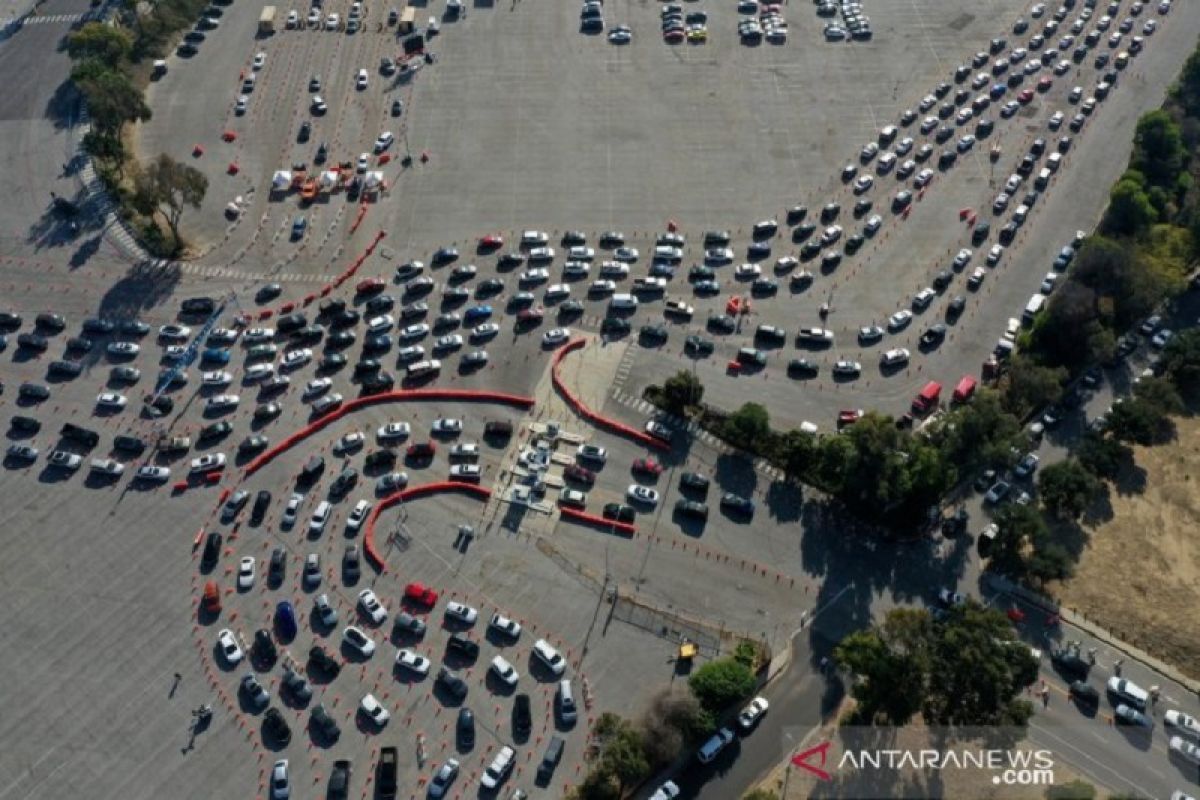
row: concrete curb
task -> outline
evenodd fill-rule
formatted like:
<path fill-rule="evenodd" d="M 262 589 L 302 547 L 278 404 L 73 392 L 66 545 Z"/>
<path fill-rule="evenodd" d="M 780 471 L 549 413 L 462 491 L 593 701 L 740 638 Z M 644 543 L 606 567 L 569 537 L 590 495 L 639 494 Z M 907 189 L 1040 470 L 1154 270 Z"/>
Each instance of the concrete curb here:
<path fill-rule="evenodd" d="M 1200 696 L 1200 681 L 1185 676 L 1175 667 L 1118 638 L 1072 609 L 1061 605 L 1056 601 L 1043 595 L 1012 583 L 1001 576 L 984 572 L 984 577 L 994 588 L 1013 595 L 1052 614 L 1056 614 L 1065 622 L 1082 630 L 1112 647 L 1141 662 L 1153 670 Z"/>

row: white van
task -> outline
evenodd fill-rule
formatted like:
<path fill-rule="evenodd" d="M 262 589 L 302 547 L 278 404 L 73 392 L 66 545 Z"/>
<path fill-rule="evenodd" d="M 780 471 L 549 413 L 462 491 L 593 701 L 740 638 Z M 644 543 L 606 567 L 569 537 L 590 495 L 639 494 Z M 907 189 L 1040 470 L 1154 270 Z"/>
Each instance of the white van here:
<path fill-rule="evenodd" d="M 418 362 L 408 365 L 406 373 L 409 378 L 417 378 L 440 372 L 441 364 L 439 360 L 435 359 L 431 359 Z"/>
<path fill-rule="evenodd" d="M 631 294 L 625 293 L 616 293 L 610 299 L 610 308 L 616 310 L 623 310 L 636 309 L 638 306 L 638 299 Z"/>
<path fill-rule="evenodd" d="M 1026 204 L 1021 204 L 1016 209 L 1013 214 L 1012 220 L 1019 225 L 1023 224 L 1027 217 L 1030 208 Z"/>
<path fill-rule="evenodd" d="M 564 724 L 572 724 L 578 719 L 577 706 L 574 698 L 570 679 L 562 679 L 559 684 L 556 700 L 557 700 L 559 717 Z"/>
<path fill-rule="evenodd" d="M 1034 185 L 1036 189 L 1040 191 L 1045 190 L 1052 175 L 1050 168 L 1043 168 L 1035 179 Z"/>
<path fill-rule="evenodd" d="M 1032 296 L 1028 302 L 1023 312 L 1022 319 L 1026 325 L 1031 324 L 1043 308 L 1046 301 L 1046 296 L 1040 293 Z"/>
<path fill-rule="evenodd" d="M 328 501 L 321 501 L 314 512 L 310 520 L 309 530 L 311 534 L 319 534 L 323 533 L 332 511 L 332 504 Z"/>
<path fill-rule="evenodd" d="M 1062 162 L 1062 154 L 1058 152 L 1054 152 L 1049 155 L 1047 159 L 1047 168 L 1052 172 L 1056 172 Z"/>

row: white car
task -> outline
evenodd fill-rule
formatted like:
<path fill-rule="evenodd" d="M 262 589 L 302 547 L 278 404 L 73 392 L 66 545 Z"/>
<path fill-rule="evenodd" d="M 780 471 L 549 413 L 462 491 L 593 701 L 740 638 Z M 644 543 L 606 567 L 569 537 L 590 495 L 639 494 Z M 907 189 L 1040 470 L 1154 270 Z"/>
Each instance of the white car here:
<path fill-rule="evenodd" d="M 449 471 L 449 476 L 453 479 L 460 479 L 473 481 L 477 481 L 481 478 L 482 472 L 481 467 L 476 464 L 454 464 Z"/>
<path fill-rule="evenodd" d="M 880 362 L 882 368 L 890 368 L 902 365 L 908 363 L 910 356 L 910 352 L 904 348 L 898 348 L 889 350 L 882 354 Z"/>
<path fill-rule="evenodd" d="M 427 677 L 431 664 L 429 659 L 411 649 L 405 648 L 398 650 L 395 661 L 396 666 L 406 670 L 422 677 Z"/>
<path fill-rule="evenodd" d="M 305 399 L 314 397 L 323 393 L 330 388 L 332 384 L 332 380 L 327 377 L 312 379 L 304 386 L 303 395 Z"/>
<path fill-rule="evenodd" d="M 288 12 L 286 20 L 286 27 L 289 29 L 293 29 L 297 27 L 299 23 L 299 12 L 294 10 Z"/>
<path fill-rule="evenodd" d="M 262 69 L 265 65 L 267 54 L 264 52 L 259 52 L 254 57 L 252 61 L 252 69 L 256 71 Z"/>
<path fill-rule="evenodd" d="M 375 334 L 380 334 L 391 330 L 395 323 L 394 317 L 386 314 L 369 319 L 366 324 L 368 332 Z"/>
<path fill-rule="evenodd" d="M 1164 716 L 1164 723 L 1169 727 L 1174 728 L 1195 738 L 1200 740 L 1200 722 L 1196 718 L 1192 716 L 1177 710 L 1168 710 Z"/>
<path fill-rule="evenodd" d="M 246 368 L 243 378 L 244 383 L 251 383 L 269 379 L 274 376 L 274 365 L 270 364 L 255 364 Z"/>
<path fill-rule="evenodd" d="M 109 343 L 106 348 L 107 352 L 111 355 L 124 356 L 133 356 L 138 354 L 140 350 L 140 346 L 132 342 L 119 342 Z"/>
<path fill-rule="evenodd" d="M 593 444 L 582 444 L 577 449 L 576 454 L 578 458 L 593 461 L 602 464 L 606 462 L 607 453 L 605 448 L 601 446 Z"/>
<path fill-rule="evenodd" d="M 477 459 L 480 455 L 480 450 L 478 444 L 468 442 L 455 444 L 451 447 L 448 454 L 451 459 Z"/>
<path fill-rule="evenodd" d="M 544 294 L 545 300 L 553 302 L 570 296 L 571 292 L 570 286 L 566 284 L 554 284 L 547 287 Z"/>
<path fill-rule="evenodd" d="M 438 418 L 431 424 L 431 431 L 435 434 L 454 434 L 461 433 L 463 429 L 463 423 L 461 419 L 453 418 Z"/>
<path fill-rule="evenodd" d="M 290 794 L 289 760 L 285 759 L 280 759 L 274 763 L 272 770 L 270 783 L 271 789 L 271 800 L 289 800 Z"/>
<path fill-rule="evenodd" d="M 510 662 L 501 656 L 497 655 L 493 657 L 490 665 L 490 669 L 497 678 L 509 687 L 515 687 L 519 680 L 520 675 Z"/>
<path fill-rule="evenodd" d="M 201 381 L 202 385 L 209 386 L 223 387 L 229 385 L 232 381 L 232 375 L 225 371 L 217 370 L 219 371 L 209 371 L 201 373 Z"/>
<path fill-rule="evenodd" d="M 735 271 L 735 278 L 744 280 L 756 278 L 761 276 L 761 268 L 758 264 L 752 263 L 743 263 L 738 266 Z"/>
<path fill-rule="evenodd" d="M 351 511 L 347 516 L 346 529 L 349 532 L 357 532 L 365 521 L 372 507 L 370 502 L 363 500 L 359 500 Z"/>
<path fill-rule="evenodd" d="M 368 71 L 364 68 L 360 68 L 357 73 L 355 83 L 356 89 L 361 91 L 368 87 L 369 80 Z"/>
<path fill-rule="evenodd" d="M 325 25 L 327 30 L 334 30 L 340 25 L 340 15 L 337 13 L 330 13 L 326 19 Z"/>
<path fill-rule="evenodd" d="M 184 325 L 170 324 L 160 326 L 158 334 L 163 340 L 180 341 L 188 338 L 191 333 L 190 327 Z"/>
<path fill-rule="evenodd" d="M 449 334 L 436 339 L 433 346 L 435 351 L 447 351 L 460 349 L 464 343 L 463 337 L 459 334 Z"/>
<path fill-rule="evenodd" d="M 382 153 L 391 147 L 395 139 L 394 134 L 390 131 L 383 131 L 374 143 L 374 151 L 377 153 Z"/>
<path fill-rule="evenodd" d="M 347 645 L 361 654 L 364 658 L 368 658 L 372 656 L 376 649 L 376 643 L 364 632 L 359 628 L 355 626 L 347 626 L 343 631 L 343 640 Z"/>
<path fill-rule="evenodd" d="M 244 653 L 232 631 L 228 629 L 222 629 L 218 634 L 217 640 L 221 653 L 227 664 L 232 665 L 238 664 L 244 657 Z"/>
<path fill-rule="evenodd" d="M 98 395 L 96 401 L 96 405 L 101 408 L 122 409 L 127 405 L 127 400 L 124 396 L 114 392 L 103 392 Z"/>
<path fill-rule="evenodd" d="M 330 628 L 336 625 L 338 620 L 338 615 L 327 594 L 322 593 L 314 599 L 314 607 L 321 624 Z"/>
<path fill-rule="evenodd" d="M 638 484 L 631 484 L 627 489 L 627 497 L 632 501 L 652 506 L 656 506 L 659 500 L 659 493 L 655 490 L 649 487 Z"/>
<path fill-rule="evenodd" d="M 224 453 L 210 453 L 193 459 L 190 463 L 190 470 L 194 473 L 207 472 L 222 469 L 226 463 L 226 457 Z"/>
<path fill-rule="evenodd" d="M 355 167 L 358 174 L 362 174 L 366 172 L 370 163 L 370 153 L 362 152 L 356 161 Z"/>
<path fill-rule="evenodd" d="M 990 249 L 986 261 L 987 265 L 993 267 L 997 265 L 1003 256 L 1004 250 L 1003 245 L 995 244 Z"/>
<path fill-rule="evenodd" d="M 515 758 L 515 752 L 511 746 L 503 746 L 484 772 L 480 780 L 482 787 L 486 790 L 491 791 L 496 789 L 512 770 Z"/>
<path fill-rule="evenodd" d="M 429 334 L 430 326 L 426 323 L 418 323 L 401 329 L 398 333 L 399 338 L 403 340 L 408 340 L 419 339 Z"/>
<path fill-rule="evenodd" d="M 411 433 L 411 425 L 407 422 L 389 422 L 382 426 L 377 431 L 377 439 L 382 442 L 405 439 L 409 437 Z"/>
<path fill-rule="evenodd" d="M 548 270 L 544 268 L 534 268 L 524 271 L 519 277 L 519 282 L 524 285 L 544 283 L 549 280 L 550 275 Z"/>
<path fill-rule="evenodd" d="M 170 469 L 162 466 L 148 465 L 143 465 L 136 470 L 135 474 L 135 478 L 149 481 L 167 481 L 170 477 Z"/>
<path fill-rule="evenodd" d="M 236 407 L 240 401 L 239 395 L 233 394 L 220 394 L 207 399 L 205 405 L 207 411 L 228 409 Z"/>
<path fill-rule="evenodd" d="M 374 591 L 368 588 L 361 591 L 358 596 L 358 602 L 360 607 L 369 619 L 376 625 L 380 624 L 386 620 L 388 616 L 388 610 L 382 605 Z"/>
<path fill-rule="evenodd" d="M 874 179 L 872 175 L 868 174 L 864 174 L 855 179 L 853 186 L 854 194 L 862 194 L 869 190 L 874 185 Z"/>
<path fill-rule="evenodd" d="M 468 625 L 472 625 L 477 621 L 478 613 L 476 609 L 468 605 L 454 601 L 448 603 L 445 609 L 445 616 L 449 619 Z"/>
<path fill-rule="evenodd" d="M 480 324 L 471 330 L 470 334 L 473 339 L 477 339 L 488 338 L 497 335 L 501 329 L 497 323 L 489 322 Z"/>
<path fill-rule="evenodd" d="M 237 581 L 237 587 L 244 590 L 249 589 L 253 586 L 256 572 L 256 562 L 254 557 L 250 556 L 240 558 Z"/>
<path fill-rule="evenodd" d="M 943 588 L 938 591 L 937 596 L 939 603 L 947 607 L 962 605 L 966 603 L 966 597 L 960 593 L 955 592 L 947 588 Z"/>
<path fill-rule="evenodd" d="M 769 702 L 763 697 L 759 696 L 754 698 L 748 705 L 743 708 L 738 717 L 738 725 L 744 731 L 749 731 L 754 728 L 762 717 L 767 711 L 769 707 Z"/>
<path fill-rule="evenodd" d="M 313 351 L 309 348 L 299 348 L 285 353 L 281 362 L 281 368 L 288 369 L 295 369 L 307 364 L 310 362 L 313 356 Z"/>
<path fill-rule="evenodd" d="M 546 639 L 538 639 L 533 646 L 533 654 L 539 661 L 557 677 L 563 675 L 567 666 L 566 661 L 560 653 Z"/>
<path fill-rule="evenodd" d="M 381 728 L 386 726 L 390 719 L 390 714 L 373 694 L 368 693 L 362 699 L 360 703 L 360 711 L 377 727 Z"/>
<path fill-rule="evenodd" d="M 101 474 L 114 477 L 123 474 L 125 465 L 113 459 L 93 459 L 90 464 L 91 471 Z"/>
<path fill-rule="evenodd" d="M 648 800 L 677 800 L 683 792 L 675 782 L 668 780 L 661 785 Z"/>
<path fill-rule="evenodd" d="M 616 291 L 616 284 L 613 280 L 601 279 L 593 282 L 589 287 L 589 293 L 594 294 L 608 294 Z"/>
<path fill-rule="evenodd" d="M 460 764 L 458 760 L 449 757 L 441 765 L 430 780 L 428 787 L 428 796 L 435 800 L 444 797 L 459 774 Z"/>
<path fill-rule="evenodd" d="M 613 258 L 618 261 L 626 262 L 630 263 L 635 262 L 639 259 L 639 253 L 638 248 L 623 246 L 616 248 L 613 252 Z"/>
<path fill-rule="evenodd" d="M 956 270 L 961 270 L 969 263 L 974 253 L 968 248 L 961 248 L 956 255 L 953 261 L 953 265 Z"/>
<path fill-rule="evenodd" d="M 521 625 L 517 621 L 510 618 L 497 612 L 493 614 L 492 618 L 489 622 L 489 628 L 500 633 L 509 638 L 514 640 L 519 638 L 522 629 Z"/>
<path fill-rule="evenodd" d="M 243 337 L 243 341 L 247 344 L 252 344 L 268 342 L 274 339 L 275 333 L 274 329 L 268 328 L 258 327 L 247 330 Z"/>
<path fill-rule="evenodd" d="M 566 341 L 570 335 L 570 329 L 566 328 L 555 328 L 547 331 L 543 336 L 542 341 L 543 345 L 552 346 L 560 344 Z"/>
<path fill-rule="evenodd" d="M 360 431 L 355 431 L 343 435 L 335 444 L 332 451 L 336 455 L 344 455 L 360 448 L 365 443 L 365 435 Z"/>
<path fill-rule="evenodd" d="M 861 373 L 861 363 L 846 359 L 842 359 L 835 362 L 831 370 L 834 375 L 842 377 L 858 377 Z"/>

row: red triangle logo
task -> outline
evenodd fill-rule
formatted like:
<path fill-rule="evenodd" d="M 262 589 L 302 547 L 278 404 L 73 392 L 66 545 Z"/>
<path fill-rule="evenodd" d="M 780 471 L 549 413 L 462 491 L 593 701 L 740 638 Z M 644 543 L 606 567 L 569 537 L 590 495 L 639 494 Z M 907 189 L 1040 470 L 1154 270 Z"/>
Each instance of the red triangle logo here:
<path fill-rule="evenodd" d="M 828 752 L 831 746 L 831 742 L 825 742 L 792 756 L 791 763 L 796 766 L 808 771 L 824 781 L 832 781 L 832 775 L 823 768 L 826 764 Z M 819 764 L 810 763 L 819 757 Z"/>

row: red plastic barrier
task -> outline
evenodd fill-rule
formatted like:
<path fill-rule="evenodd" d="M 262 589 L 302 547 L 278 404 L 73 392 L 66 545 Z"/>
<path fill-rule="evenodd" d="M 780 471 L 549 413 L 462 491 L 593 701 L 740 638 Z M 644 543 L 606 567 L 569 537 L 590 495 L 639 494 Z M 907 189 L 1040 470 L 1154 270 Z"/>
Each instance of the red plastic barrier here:
<path fill-rule="evenodd" d="M 320 296 L 325 297 L 329 295 L 333 289 L 333 285 L 326 285 L 321 289 Z"/>
<path fill-rule="evenodd" d="M 260 311 L 258 316 L 259 320 L 265 320 L 271 318 L 273 315 L 273 311 L 269 309 L 265 309 Z"/>
<path fill-rule="evenodd" d="M 283 314 L 291 313 L 296 307 L 294 302 L 287 302 L 280 307 L 278 313 Z"/>
<path fill-rule="evenodd" d="M 433 494 L 449 492 L 459 492 L 476 496 L 480 500 L 487 501 L 491 496 L 491 490 L 474 484 L 446 481 L 419 485 L 395 492 L 376 503 L 364 525 L 363 545 L 364 553 L 371 562 L 381 573 L 386 571 L 386 563 L 375 548 L 374 531 L 377 518 L 383 511 L 399 502 L 403 502 Z"/>
<path fill-rule="evenodd" d="M 454 402 L 478 401 L 514 406 L 527 409 L 534 405 L 533 398 L 518 395 L 472 390 L 417 389 L 413 390 L 399 390 L 356 398 L 347 402 L 336 410 L 317 419 L 252 460 L 245 468 L 244 477 L 249 477 L 286 450 L 332 423 L 361 408 L 382 403 L 415 401 L 442 400 Z"/>
<path fill-rule="evenodd" d="M 585 513 L 569 507 L 560 507 L 560 514 L 563 518 L 610 529 L 632 537 L 636 532 L 636 528 L 633 524 L 608 519 L 603 517 Z"/>
<path fill-rule="evenodd" d="M 587 340 L 580 338 L 571 341 L 557 351 L 552 364 L 552 380 L 555 388 L 572 407 L 574 411 L 592 424 L 636 441 L 660 451 L 670 451 L 670 445 L 622 423 L 597 414 L 579 400 L 563 383 L 559 375 L 559 367 L 562 360 L 567 354 L 586 346 Z"/>

